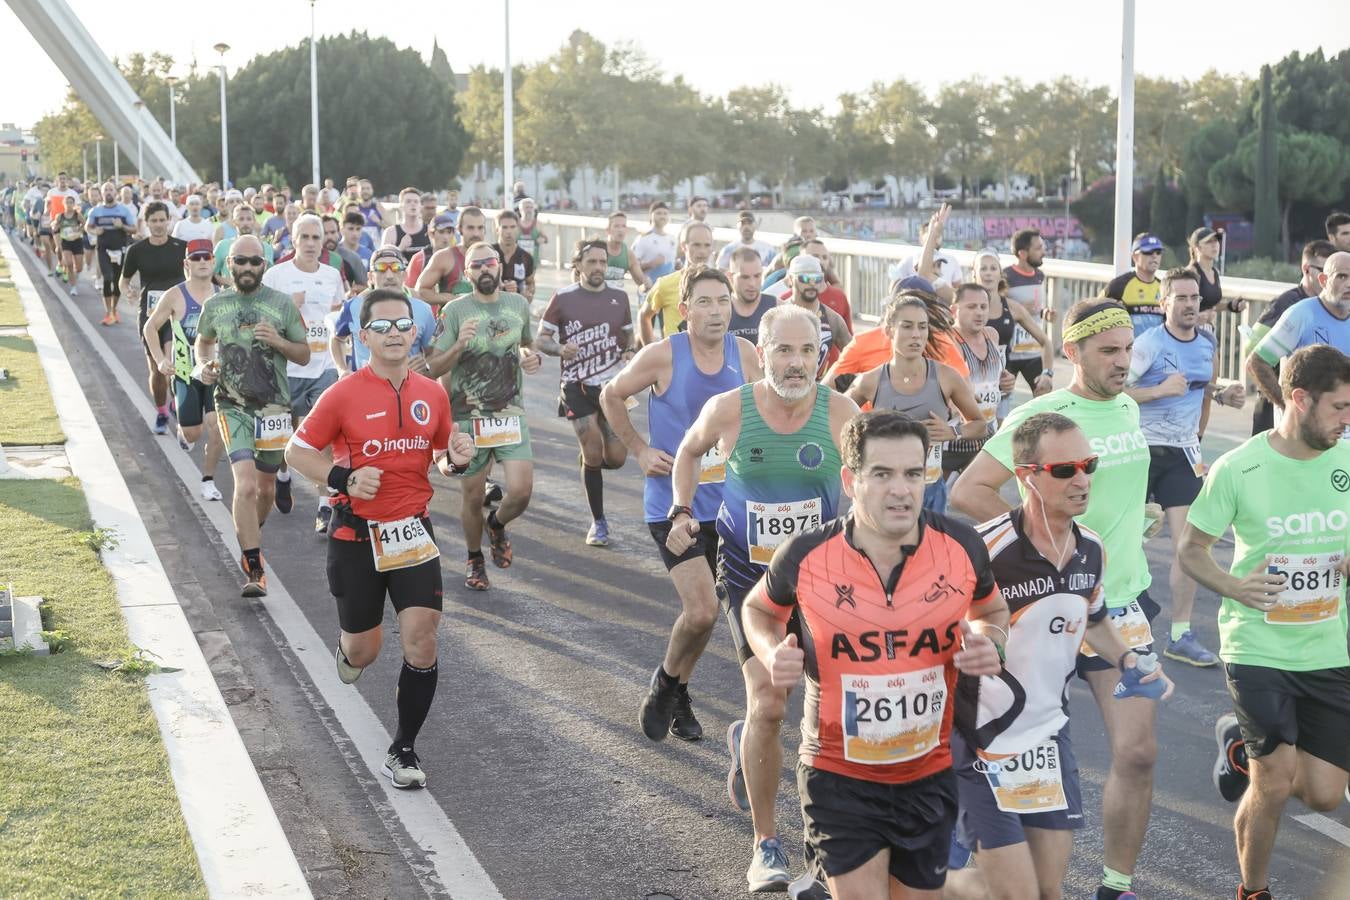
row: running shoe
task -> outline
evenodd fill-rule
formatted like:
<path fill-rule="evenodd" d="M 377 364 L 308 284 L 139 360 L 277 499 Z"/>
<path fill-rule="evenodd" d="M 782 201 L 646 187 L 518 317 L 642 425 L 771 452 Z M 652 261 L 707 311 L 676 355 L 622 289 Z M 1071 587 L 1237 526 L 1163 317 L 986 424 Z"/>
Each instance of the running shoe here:
<path fill-rule="evenodd" d="M 495 528 L 488 524 L 486 525 L 489 538 L 492 561 L 496 567 L 504 569 L 511 566 L 513 557 L 511 543 L 506 533 L 505 527 Z"/>
<path fill-rule="evenodd" d="M 1211 667 L 1217 665 L 1219 659 L 1215 654 L 1200 643 L 1191 630 L 1187 630 L 1179 639 L 1169 640 L 1163 656 L 1197 667 Z"/>
<path fill-rule="evenodd" d="M 485 508 L 490 508 L 495 504 L 499 504 L 505 495 L 501 485 L 491 480 L 486 480 L 485 491 L 483 504 Z"/>
<path fill-rule="evenodd" d="M 778 837 L 761 840 L 756 847 L 746 876 L 750 892 L 784 892 L 792 879 L 788 869 L 789 861 Z"/>
<path fill-rule="evenodd" d="M 315 519 L 314 530 L 316 534 L 327 534 L 333 513 L 332 507 L 326 503 L 318 508 Z"/>
<path fill-rule="evenodd" d="M 1138 900 L 1137 894 L 1132 891 L 1117 892 L 1104 886 L 1099 886 L 1094 895 L 1094 900 Z"/>
<path fill-rule="evenodd" d="M 78 291 L 76 285 L 71 285 L 69 292 L 70 296 L 78 296 Z"/>
<path fill-rule="evenodd" d="M 111 314 L 106 314 L 101 321 L 100 324 L 104 326 L 110 326 L 114 324 L 113 318 Z"/>
<path fill-rule="evenodd" d="M 251 567 L 247 573 L 247 580 L 241 592 L 242 598 L 259 598 L 267 595 L 267 580 L 263 567 Z"/>
<path fill-rule="evenodd" d="M 969 865 L 973 851 L 959 840 L 955 829 L 953 829 L 949 846 L 948 863 L 947 867 L 949 871 L 964 869 Z"/>
<path fill-rule="evenodd" d="M 201 482 L 200 493 L 203 500 L 210 501 L 219 501 L 223 500 L 223 496 L 216 486 L 213 480 L 209 480 Z"/>
<path fill-rule="evenodd" d="M 194 445 L 188 441 L 180 429 L 177 433 L 177 442 L 181 449 L 186 452 L 191 452 Z"/>
<path fill-rule="evenodd" d="M 335 651 L 335 658 L 338 675 L 343 684 L 353 684 L 360 676 L 365 668 L 351 665 L 341 647 L 340 639 Z"/>
<path fill-rule="evenodd" d="M 692 704 L 687 685 L 680 684 L 676 692 L 676 700 L 672 720 L 669 727 L 670 734 L 682 740 L 693 742 L 700 740 L 703 734 L 703 729 L 694 714 Z"/>
<path fill-rule="evenodd" d="M 114 310 L 112 314 L 113 324 L 120 324 L 120 314 L 118 311 Z"/>
<path fill-rule="evenodd" d="M 678 681 L 663 687 L 659 668 L 653 672 L 649 686 L 649 690 L 640 707 L 640 726 L 645 736 L 652 741 L 663 741 L 670 731 L 678 698 Z"/>
<path fill-rule="evenodd" d="M 411 789 L 425 787 L 426 776 L 420 766 L 420 761 L 412 747 L 401 747 L 389 752 L 383 764 L 383 772 L 390 777 L 394 787 L 401 789 Z"/>
<path fill-rule="evenodd" d="M 804 873 L 788 885 L 787 892 L 790 900 L 832 900 L 832 896 L 827 887 L 809 873 Z"/>
<path fill-rule="evenodd" d="M 1240 885 L 1236 894 L 1237 900 L 1274 900 L 1268 888 L 1252 891 L 1245 891 Z"/>
<path fill-rule="evenodd" d="M 727 779 L 728 795 L 734 807 L 742 812 L 749 812 L 751 807 L 744 775 L 741 748 L 742 738 L 746 722 L 742 719 L 731 723 L 727 731 L 727 743 L 731 758 Z"/>
<path fill-rule="evenodd" d="M 1228 713 L 1217 720 L 1215 726 L 1215 735 L 1218 751 L 1212 774 L 1213 782 L 1223 799 L 1229 802 L 1238 802 L 1248 785 L 1247 758 L 1245 746 L 1236 716 Z"/>
<path fill-rule="evenodd" d="M 608 546 L 609 540 L 609 531 L 606 519 L 599 519 L 593 521 L 584 542 L 589 546 L 601 547 Z"/>
<path fill-rule="evenodd" d="M 169 418 L 166 413 L 157 413 L 153 428 L 153 433 L 157 435 L 166 435 Z"/>
<path fill-rule="evenodd" d="M 292 511 L 293 505 L 293 499 L 290 478 L 286 480 L 276 479 L 275 484 L 274 506 L 281 514 L 288 514 Z"/>
<path fill-rule="evenodd" d="M 465 587 L 477 591 L 487 591 L 490 585 L 484 560 L 481 556 L 477 558 L 470 558 L 466 565 Z"/>

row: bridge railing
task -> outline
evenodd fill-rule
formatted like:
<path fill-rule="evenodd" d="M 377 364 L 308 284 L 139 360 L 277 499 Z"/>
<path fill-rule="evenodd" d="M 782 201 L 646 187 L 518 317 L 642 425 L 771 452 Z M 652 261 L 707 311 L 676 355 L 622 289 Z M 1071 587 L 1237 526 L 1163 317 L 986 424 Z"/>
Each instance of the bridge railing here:
<path fill-rule="evenodd" d="M 856 319 L 875 324 L 888 297 L 891 266 L 921 251 L 914 245 L 824 237 L 833 265 L 853 306 Z M 1225 299 L 1244 298 L 1248 303 L 1243 313 L 1217 312 L 1214 325 L 1220 356 L 1220 377 L 1226 380 L 1244 380 L 1241 328 L 1255 323 L 1268 303 L 1290 286 L 1282 283 L 1226 277 L 1221 281 Z M 1057 312 L 1050 334 L 1058 344 L 1064 312 L 1077 300 L 1099 295 L 1116 273 L 1110 265 L 1046 258 L 1041 270 L 1046 274 L 1047 301 Z M 538 223 L 549 240 L 542 255 L 559 268 L 567 267 L 576 242 L 585 238 L 602 237 L 608 221 L 603 217 L 541 212 Z M 736 228 L 714 227 L 713 232 L 716 248 L 740 239 Z M 778 247 L 791 236 L 780 233 L 759 232 L 756 237 Z M 973 262 L 975 251 L 950 251 L 968 269 Z M 1015 258 L 1005 253 L 1001 258 L 1004 266 L 1014 263 Z M 680 226 L 672 222 L 671 230 Z"/>

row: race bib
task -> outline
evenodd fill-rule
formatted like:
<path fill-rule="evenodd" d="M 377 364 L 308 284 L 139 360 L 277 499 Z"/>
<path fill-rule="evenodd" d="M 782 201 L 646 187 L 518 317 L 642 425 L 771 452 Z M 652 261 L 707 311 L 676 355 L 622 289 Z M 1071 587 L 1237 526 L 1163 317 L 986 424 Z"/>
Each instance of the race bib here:
<path fill-rule="evenodd" d="M 321 320 L 307 325 L 307 340 L 311 353 L 322 353 L 326 354 L 329 350 L 329 333 L 326 321 Z"/>
<path fill-rule="evenodd" d="M 1264 613 L 1264 622 L 1276 625 L 1302 625 L 1315 624 L 1338 616 L 1343 583 L 1339 566 L 1345 556 L 1342 552 L 1300 556 L 1267 554 L 1268 573 L 1286 575 L 1286 587 L 1278 596 L 1276 606 Z"/>
<path fill-rule="evenodd" d="M 977 769 L 983 771 L 995 796 L 1000 811 L 1021 814 L 1063 810 L 1068 806 L 1064 788 L 1058 745 L 1054 739 L 1048 739 L 1036 747 L 1026 750 L 1022 754 L 1002 760 L 976 763 Z"/>
<path fill-rule="evenodd" d="M 1124 607 L 1109 611 L 1110 619 L 1115 625 L 1125 645 L 1133 650 L 1141 650 L 1152 643 L 1151 627 L 1146 615 L 1136 599 Z M 1084 656 L 1094 657 L 1098 655 L 1086 640 L 1082 644 L 1080 651 Z"/>
<path fill-rule="evenodd" d="M 624 399 L 625 409 L 632 410 L 638 408 L 639 402 L 635 396 L 630 396 Z"/>
<path fill-rule="evenodd" d="M 78 226 L 63 226 L 60 231 L 61 240 L 72 241 L 77 240 L 82 236 L 83 230 Z"/>
<path fill-rule="evenodd" d="M 847 761 L 868 765 L 890 765 L 918 758 L 938 747 L 947 694 L 942 665 L 914 672 L 886 675 L 841 675 L 842 712 L 844 755 Z"/>
<path fill-rule="evenodd" d="M 1020 324 L 1015 324 L 1011 344 L 1011 351 L 1020 355 L 1039 352 L 1040 346 Z"/>
<path fill-rule="evenodd" d="M 389 522 L 369 521 L 370 544 L 376 570 L 382 572 L 412 567 L 439 557 L 439 549 L 419 516 L 412 516 Z"/>
<path fill-rule="evenodd" d="M 495 448 L 520 444 L 522 439 L 520 416 L 496 417 L 476 418 L 471 421 L 475 447 L 482 448 Z"/>
<path fill-rule="evenodd" d="M 700 472 L 699 483 L 723 483 L 725 479 L 725 472 L 726 460 L 719 448 L 715 446 L 702 456 L 700 463 Z"/>
<path fill-rule="evenodd" d="M 1199 477 L 1203 478 L 1206 473 L 1207 468 L 1203 462 L 1200 446 L 1197 444 L 1186 446 L 1181 448 L 1195 475 Z"/>
<path fill-rule="evenodd" d="M 977 384 L 973 385 L 976 400 L 983 418 L 987 423 L 995 418 L 998 406 L 1002 398 L 997 381 Z"/>
<path fill-rule="evenodd" d="M 120 264 L 122 261 L 124 250 L 122 249 L 117 249 L 115 250 L 106 250 L 105 252 L 109 261 L 114 264 Z"/>
<path fill-rule="evenodd" d="M 929 447 L 925 465 L 925 484 L 932 484 L 942 479 L 942 462 L 943 446 L 942 442 L 932 442 Z"/>
<path fill-rule="evenodd" d="M 165 291 L 161 290 L 151 290 L 146 292 L 146 306 L 147 314 L 153 311 Z"/>
<path fill-rule="evenodd" d="M 751 562 L 764 565 L 769 563 L 776 548 L 788 538 L 807 529 L 821 525 L 821 502 L 818 498 L 779 504 L 746 501 L 747 545 Z"/>
<path fill-rule="evenodd" d="M 522 263 L 516 263 L 514 266 L 514 279 L 516 282 L 518 287 L 522 287 L 526 279 L 526 266 Z"/>
<path fill-rule="evenodd" d="M 255 451 L 279 451 L 284 450 L 293 433 L 292 414 L 288 411 L 255 416 Z"/>

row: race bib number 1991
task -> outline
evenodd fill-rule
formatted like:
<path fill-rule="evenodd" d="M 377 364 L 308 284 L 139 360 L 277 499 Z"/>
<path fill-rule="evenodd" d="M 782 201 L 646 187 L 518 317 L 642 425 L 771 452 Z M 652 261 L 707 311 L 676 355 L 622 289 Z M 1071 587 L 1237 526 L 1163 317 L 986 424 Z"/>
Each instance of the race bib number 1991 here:
<path fill-rule="evenodd" d="M 259 451 L 284 450 L 293 432 L 292 417 L 289 411 L 265 415 L 259 415 L 255 417 L 255 439 L 254 450 Z"/>
<path fill-rule="evenodd" d="M 844 755 L 848 761 L 870 765 L 888 765 L 921 757 L 938 746 L 948 691 L 941 665 L 919 671 L 886 675 L 841 675 L 842 716 Z"/>

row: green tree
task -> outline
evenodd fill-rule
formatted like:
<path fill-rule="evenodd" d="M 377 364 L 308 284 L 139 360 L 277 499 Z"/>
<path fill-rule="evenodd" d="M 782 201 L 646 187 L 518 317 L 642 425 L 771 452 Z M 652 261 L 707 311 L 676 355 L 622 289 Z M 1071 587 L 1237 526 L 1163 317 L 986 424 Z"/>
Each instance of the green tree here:
<path fill-rule="evenodd" d="M 1188 141 L 1182 157 L 1182 174 L 1181 183 L 1187 203 L 1186 228 L 1194 228 L 1201 224 L 1204 211 L 1216 201 L 1209 186 L 1208 175 L 1211 168 L 1219 160 L 1231 153 L 1238 142 L 1238 134 L 1235 126 L 1228 120 L 1216 119 L 1195 132 Z"/>
<path fill-rule="evenodd" d="M 1255 156 L 1254 183 L 1254 242 L 1257 255 L 1273 259 L 1277 232 L 1277 219 L 1279 200 L 1279 169 L 1276 114 L 1271 91 L 1271 71 L 1269 66 L 1263 66 L 1261 74 L 1259 123 Z"/>
<path fill-rule="evenodd" d="M 930 104 L 922 88 L 913 82 L 899 79 L 889 84 L 874 82 L 869 89 L 860 119 L 863 126 L 879 136 L 885 148 L 883 172 L 894 175 L 897 181 L 922 177 L 934 178 L 941 156 L 941 149 L 933 134 L 928 120 Z"/>
<path fill-rule="evenodd" d="M 841 189 L 856 181 L 885 175 L 887 168 L 885 162 L 887 148 L 877 132 L 865 126 L 864 120 L 867 114 L 865 98 L 855 93 L 843 93 L 838 98 L 838 111 L 832 118 L 829 126 L 833 142 L 833 150 L 828 167 L 833 181 L 842 181 Z"/>
<path fill-rule="evenodd" d="M 961 197 L 964 201 L 967 185 L 974 184 L 977 190 L 978 173 L 984 169 L 988 158 L 991 128 L 989 124 L 987 112 L 992 100 L 989 85 L 978 79 L 968 79 L 940 87 L 928 115 L 928 120 L 932 127 L 938 144 L 943 148 L 945 167 L 956 177 Z"/>

